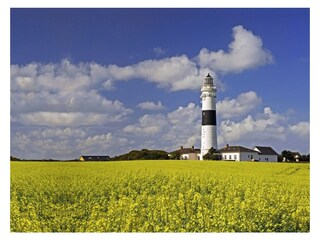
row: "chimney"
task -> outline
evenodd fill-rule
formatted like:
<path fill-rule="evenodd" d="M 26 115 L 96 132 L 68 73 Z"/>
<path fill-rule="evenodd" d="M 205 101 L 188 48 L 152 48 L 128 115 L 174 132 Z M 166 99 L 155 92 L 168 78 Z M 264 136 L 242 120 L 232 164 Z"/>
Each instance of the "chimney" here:
<path fill-rule="evenodd" d="M 181 146 L 181 151 L 183 148 L 183 146 Z"/>
<path fill-rule="evenodd" d="M 191 150 L 194 150 L 194 146 L 190 147 L 193 149 Z"/>
<path fill-rule="evenodd" d="M 226 144 L 226 147 L 229 147 L 229 144 Z"/>

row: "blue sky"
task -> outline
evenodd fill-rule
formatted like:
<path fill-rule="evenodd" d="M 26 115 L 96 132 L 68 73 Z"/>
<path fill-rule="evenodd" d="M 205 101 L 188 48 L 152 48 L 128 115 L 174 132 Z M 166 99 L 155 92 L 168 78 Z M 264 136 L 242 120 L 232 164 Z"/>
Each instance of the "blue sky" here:
<path fill-rule="evenodd" d="M 68 159 L 87 154 L 107 154 L 113 156 L 130 150 L 143 148 L 173 150 L 182 145 L 200 147 L 200 124 L 201 120 L 200 87 L 205 76 L 209 72 L 213 75 L 218 89 L 217 106 L 218 130 L 218 146 L 223 147 L 226 143 L 248 147 L 259 145 L 272 146 L 278 153 L 285 149 L 309 153 L 309 85 L 309 9 L 285 9 L 11 9 L 11 154 L 23 158 L 51 158 Z"/>

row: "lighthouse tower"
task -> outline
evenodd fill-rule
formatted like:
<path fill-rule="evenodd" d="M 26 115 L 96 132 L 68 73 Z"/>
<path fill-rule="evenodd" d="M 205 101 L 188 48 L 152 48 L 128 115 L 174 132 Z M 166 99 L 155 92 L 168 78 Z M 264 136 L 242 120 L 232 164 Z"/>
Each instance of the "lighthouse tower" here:
<path fill-rule="evenodd" d="M 201 94 L 200 98 L 202 99 L 202 116 L 201 139 L 201 152 L 200 159 L 203 160 L 203 157 L 209 150 L 211 148 L 217 149 L 217 139 L 216 116 L 216 88 L 213 83 L 213 78 L 208 74 L 204 81 L 203 85 L 201 89 Z"/>

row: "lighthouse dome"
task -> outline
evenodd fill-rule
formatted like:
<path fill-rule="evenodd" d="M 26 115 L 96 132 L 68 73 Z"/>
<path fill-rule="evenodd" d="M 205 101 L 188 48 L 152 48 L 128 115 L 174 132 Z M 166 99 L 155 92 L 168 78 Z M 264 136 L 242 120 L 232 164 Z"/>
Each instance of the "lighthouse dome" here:
<path fill-rule="evenodd" d="M 213 83 L 213 79 L 209 73 L 208 74 L 205 79 L 204 85 L 211 85 L 212 87 Z"/>

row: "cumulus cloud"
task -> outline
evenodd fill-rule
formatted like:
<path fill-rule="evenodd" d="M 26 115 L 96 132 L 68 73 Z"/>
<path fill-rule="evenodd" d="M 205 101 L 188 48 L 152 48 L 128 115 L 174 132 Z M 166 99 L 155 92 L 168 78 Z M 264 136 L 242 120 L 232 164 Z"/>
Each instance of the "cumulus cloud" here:
<path fill-rule="evenodd" d="M 150 101 L 145 101 L 147 102 L 143 102 L 137 105 L 137 107 L 143 110 L 162 110 L 166 108 L 162 105 L 161 101 L 158 101 L 157 103 Z"/>
<path fill-rule="evenodd" d="M 133 110 L 129 109 L 119 100 L 110 99 L 101 93 L 116 88 L 116 82 L 121 81 L 131 81 L 137 79 L 153 83 L 158 87 L 171 91 L 199 89 L 206 74 L 211 73 L 219 90 L 225 86 L 218 78 L 220 73 L 233 73 L 271 63 L 272 59 L 271 53 L 263 47 L 262 40 L 251 32 L 240 26 L 235 26 L 233 30 L 233 39 L 229 46 L 228 53 L 222 50 L 214 51 L 203 48 L 198 55 L 192 58 L 184 54 L 160 59 L 148 59 L 128 66 L 104 65 L 93 62 L 73 64 L 67 58 L 58 63 L 50 63 L 46 64 L 34 62 L 24 65 L 11 65 L 11 101 L 12 153 L 24 152 L 26 157 L 39 156 L 65 157 L 100 151 L 118 154 L 120 145 L 123 150 L 132 147 L 150 147 L 155 146 L 168 150 L 173 150 L 181 145 L 188 146 L 199 143 L 200 139 L 201 115 L 201 107 L 193 103 L 180 107 L 173 111 L 161 114 L 144 115 L 137 120 L 133 118 L 128 122 Z M 240 94 L 236 99 L 226 99 L 218 102 L 217 107 L 221 114 L 222 119 L 239 117 L 250 113 L 260 104 L 261 100 L 254 91 Z M 161 102 L 149 102 L 140 103 L 137 107 L 146 110 L 161 110 L 165 109 Z M 252 122 L 269 119 L 277 119 L 275 114 L 267 110 L 257 118 L 252 118 Z M 291 132 L 302 132 L 303 125 L 291 125 Z M 163 54 L 164 48 L 154 48 L 155 54 Z M 223 122 L 226 128 L 233 124 L 237 126 L 238 122 Z M 107 126 L 116 124 L 116 129 Z"/>
<path fill-rule="evenodd" d="M 110 128 L 108 131 L 104 126 L 86 127 L 80 127 L 73 126 L 63 127 L 59 126 L 23 128 L 13 128 L 11 138 L 12 154 L 26 158 L 34 158 L 32 157 L 71 159 L 87 154 L 104 154 L 112 156 L 117 155 L 135 149 L 149 148 L 152 149 L 163 149 L 167 151 L 172 151 L 177 149 L 181 146 L 189 147 L 193 145 L 200 147 L 201 113 L 201 106 L 193 103 L 189 103 L 174 110 L 168 113 L 148 114 L 143 115 L 135 122 L 125 125 L 121 128 Z M 230 119 L 221 121 L 218 126 L 218 139 L 219 147 L 223 147 L 226 143 L 250 147 L 254 145 L 282 146 L 283 148 L 294 149 L 301 145 L 301 141 L 305 142 L 305 139 L 309 131 L 308 126 L 308 122 L 299 122 L 295 124 L 288 124 L 289 119 L 282 115 L 273 111 L 270 107 L 265 107 L 261 113 L 256 113 L 237 120 Z M 289 141 L 289 139 L 295 139 L 295 142 Z"/>
<path fill-rule="evenodd" d="M 169 127 L 167 132 L 163 134 L 163 139 L 165 142 L 170 141 L 171 145 L 167 146 L 167 150 L 176 150 L 181 146 L 190 147 L 194 145 L 200 144 L 201 116 L 201 107 L 193 103 L 190 103 L 186 106 L 181 106 L 177 109 L 167 114 L 167 118 L 169 123 Z"/>
<path fill-rule="evenodd" d="M 155 83 L 158 87 L 162 88 L 166 88 L 172 91 L 176 91 L 186 89 L 198 89 L 201 85 L 201 80 L 204 76 L 199 75 L 200 73 L 196 63 L 191 60 L 185 55 L 164 58 L 159 60 L 146 60 L 133 65 L 123 67 L 119 67 L 115 65 L 109 66 L 107 67 L 107 71 L 109 75 L 109 79 L 117 80 L 142 79 L 151 82 Z"/>
<path fill-rule="evenodd" d="M 122 129 L 124 133 L 132 135 L 136 141 L 141 143 L 141 148 L 153 147 L 160 148 L 170 151 L 174 150 L 181 146 L 190 147 L 198 142 L 200 138 L 201 112 L 200 106 L 198 106 L 193 103 L 190 103 L 186 106 L 179 106 L 177 109 L 166 114 L 148 114 L 141 117 L 136 124 L 128 125 Z"/>
<path fill-rule="evenodd" d="M 155 56 L 160 56 L 166 53 L 166 50 L 160 47 L 156 47 L 152 49 L 154 50 L 152 51 L 157 55 Z"/>
<path fill-rule="evenodd" d="M 13 123 L 18 123 L 22 125 L 70 126 L 91 125 L 99 125 L 112 122 L 120 122 L 133 112 L 133 111 L 123 106 L 123 103 L 118 100 L 110 100 L 101 95 L 97 90 L 98 82 L 102 79 L 99 75 L 97 70 L 93 70 L 95 78 L 91 77 L 91 64 L 84 64 L 74 65 L 64 59 L 60 64 L 49 64 L 45 65 L 36 63 L 32 63 L 24 66 L 11 65 L 11 118 Z M 93 64 L 94 69 L 100 68 Z"/>
<path fill-rule="evenodd" d="M 75 146 L 75 139 L 68 137 L 69 138 L 51 137 L 45 137 L 41 135 L 41 130 L 32 130 L 28 129 L 24 129 L 25 132 L 21 131 L 16 133 L 15 130 L 11 133 L 11 153 L 12 155 L 28 159 L 44 159 L 55 158 L 60 159 L 73 158 L 79 154 L 78 150 Z"/>
<path fill-rule="evenodd" d="M 254 68 L 262 65 L 269 64 L 273 62 L 273 57 L 269 50 L 263 48 L 263 43 L 261 38 L 255 35 L 250 31 L 245 29 L 243 26 L 239 25 L 240 26 L 236 26 L 232 29 L 233 33 L 233 41 L 229 45 L 229 50 L 230 51 L 226 52 L 222 50 L 216 51 L 211 51 L 205 48 L 202 49 L 197 57 L 198 62 L 201 67 L 208 67 L 216 71 L 224 73 L 232 72 L 236 73 L 241 72 L 247 69 Z"/>
<path fill-rule="evenodd" d="M 11 66 L 11 87 L 12 91 L 40 91 L 44 90 L 53 92 L 58 91 L 82 91 L 94 86 L 95 88 L 113 89 L 115 81 L 126 81 L 134 79 L 141 79 L 146 81 L 155 83 L 158 87 L 167 89 L 171 91 L 176 91 L 188 89 L 197 89 L 201 86 L 203 78 L 209 71 L 213 76 L 219 89 L 222 84 L 217 77 L 217 73 L 233 73 L 271 63 L 274 59 L 268 50 L 263 48 L 262 39 L 240 25 L 233 28 L 233 40 L 229 45 L 229 52 L 224 52 L 223 50 L 213 51 L 203 48 L 196 57 L 190 58 L 184 55 L 169 57 L 156 60 L 152 59 L 145 60 L 131 65 L 124 66 L 110 65 L 106 66 L 92 62 L 93 63 L 81 63 L 75 65 L 64 59 L 60 64 L 48 64 L 32 63 L 25 66 L 19 66 L 15 65 Z M 160 48 L 155 48 L 158 53 L 164 50 Z"/>
<path fill-rule="evenodd" d="M 205 48 L 201 49 L 198 55 L 192 59 L 185 55 L 176 56 L 168 58 L 164 58 L 159 60 L 146 60 L 133 65 L 121 67 L 114 65 L 108 66 L 105 71 L 108 76 L 107 84 L 110 84 L 110 81 L 121 80 L 127 80 L 137 78 L 156 83 L 158 87 L 169 89 L 171 91 L 175 91 L 187 89 L 197 89 L 203 84 L 201 80 L 206 73 L 211 72 L 214 76 L 218 88 L 222 84 L 218 81 L 216 73 L 237 73 L 245 70 L 272 63 L 273 57 L 269 50 L 263 48 L 263 43 L 261 38 L 255 35 L 250 31 L 240 25 L 233 28 L 233 40 L 229 45 L 229 52 L 224 52 L 223 50 L 215 51 L 211 51 Z"/>
<path fill-rule="evenodd" d="M 127 126 L 123 128 L 123 132 L 131 134 L 140 135 L 152 135 L 160 133 L 163 127 L 167 126 L 167 122 L 164 116 L 160 114 L 154 115 L 148 115 L 148 114 L 139 118 L 138 123 L 133 125 L 127 125 Z"/>
<path fill-rule="evenodd" d="M 70 91 L 81 90 L 86 89 L 94 84 L 95 79 L 90 77 L 90 68 L 91 64 L 83 64 L 75 65 L 71 63 L 66 59 L 57 64 L 51 64 L 31 63 L 23 66 L 13 65 L 11 67 L 11 91 L 25 91 L 29 92 L 34 91 L 34 92 L 46 90 L 47 91 L 57 92 L 58 91 Z"/>
<path fill-rule="evenodd" d="M 47 128 L 34 130 L 30 132 L 30 136 L 36 137 L 40 136 L 44 138 L 52 138 L 63 139 L 67 139 L 71 137 L 76 138 L 81 138 L 85 137 L 87 133 L 85 131 L 81 129 L 78 129 L 67 127 L 63 128 Z"/>
<path fill-rule="evenodd" d="M 193 103 L 189 103 L 186 107 L 181 106 L 176 110 L 167 114 L 167 117 L 170 123 L 175 124 L 181 124 L 179 123 L 185 122 L 192 123 L 198 119 L 201 114 L 200 106 L 197 106 Z"/>
<path fill-rule="evenodd" d="M 226 99 L 217 102 L 217 112 L 219 113 L 219 117 L 223 119 L 229 118 L 239 117 L 243 116 L 253 110 L 262 103 L 262 101 L 261 97 L 258 97 L 256 93 L 253 91 L 248 91 L 250 92 L 241 93 L 237 98 L 233 99 L 226 98 Z"/>
<path fill-rule="evenodd" d="M 123 118 L 123 114 L 116 114 L 112 115 L 107 113 L 103 114 L 104 113 L 99 113 L 67 112 L 50 112 L 42 111 L 40 112 L 35 112 L 29 113 L 19 114 L 11 121 L 20 123 L 24 125 L 50 126 L 89 126 L 87 125 L 93 126 L 100 125 L 108 123 L 116 122 L 120 122 Z"/>
<path fill-rule="evenodd" d="M 298 135 L 298 130 L 294 133 L 293 129 L 304 129 L 304 122 L 298 123 L 294 125 L 289 124 L 290 120 L 287 116 L 273 111 L 270 107 L 265 107 L 261 113 L 258 109 L 246 109 L 241 112 L 242 106 L 239 106 L 229 99 L 228 99 L 236 109 L 239 108 L 240 116 L 222 120 L 218 124 L 218 141 L 219 147 L 223 147 L 226 143 L 251 147 L 255 145 L 278 146 L 294 149 L 304 140 L 303 135 Z M 137 148 L 157 148 L 164 149 L 168 151 L 177 150 L 180 146 L 189 147 L 194 145 L 199 147 L 201 138 L 201 106 L 194 103 L 190 103 L 185 106 L 181 106 L 174 110 L 165 114 L 151 114 L 145 115 L 139 119 L 137 123 L 126 126 L 123 130 L 127 137 L 130 135 L 135 141 Z M 235 100 L 242 103 L 251 101 L 260 105 L 261 99 L 253 92 L 248 92 L 239 95 Z M 289 141 L 292 137 L 296 138 L 295 142 Z M 248 111 L 253 111 L 252 114 L 247 115 Z M 220 111 L 217 112 L 219 117 Z"/>
<path fill-rule="evenodd" d="M 154 126 L 143 126 L 131 125 L 127 125 L 123 130 L 124 132 L 133 134 L 142 135 L 151 135 L 159 133 L 161 129 L 161 127 L 153 125 Z"/>
<path fill-rule="evenodd" d="M 220 134 L 219 139 L 220 144 L 223 143 L 239 142 L 243 142 L 252 143 L 249 145 L 256 144 L 262 141 L 266 141 L 271 142 L 275 140 L 279 140 L 283 141 L 286 140 L 285 127 L 281 124 L 279 119 L 271 115 L 265 118 L 255 118 L 250 115 L 243 119 L 242 121 L 238 122 L 227 120 L 222 121 L 219 127 Z M 265 113 L 269 110 L 265 108 L 264 112 Z"/>
<path fill-rule="evenodd" d="M 303 121 L 293 125 L 289 125 L 289 130 L 293 133 L 302 137 L 306 137 L 309 136 L 310 132 L 310 126 L 309 122 L 307 122 Z"/>
<path fill-rule="evenodd" d="M 107 134 L 96 135 L 94 136 L 90 136 L 84 141 L 84 145 L 95 145 L 93 146 L 100 145 L 105 145 L 109 144 L 112 140 L 112 135 L 111 133 L 107 133 Z"/>
<path fill-rule="evenodd" d="M 89 90 L 87 91 L 73 91 L 71 92 L 62 90 L 58 92 L 52 92 L 48 90 L 39 91 L 35 92 L 34 91 L 28 92 L 12 92 L 11 97 L 11 101 L 12 113 L 33 112 L 46 110 L 64 112 L 107 112 L 119 112 L 123 111 L 130 114 L 130 110 L 125 108 L 123 105 L 123 103 L 118 100 L 111 101 L 107 99 L 101 95 L 95 90 Z"/>
<path fill-rule="evenodd" d="M 58 127 L 39 127 L 35 128 L 26 128 L 12 129 L 11 136 L 11 155 L 29 159 L 40 159 L 44 158 L 47 159 L 51 158 L 58 159 L 71 159 L 78 158 L 82 155 L 90 155 L 95 154 L 108 155 L 112 156 L 119 153 L 119 148 L 126 149 L 129 143 L 128 139 L 123 136 L 119 135 L 117 131 L 113 132 L 106 131 L 106 128 L 84 128 L 68 127 L 64 128 Z"/>

